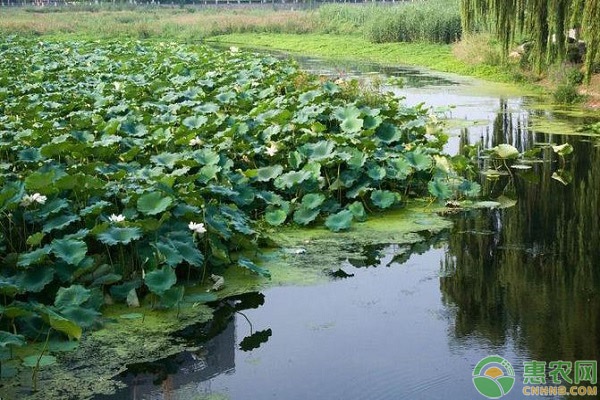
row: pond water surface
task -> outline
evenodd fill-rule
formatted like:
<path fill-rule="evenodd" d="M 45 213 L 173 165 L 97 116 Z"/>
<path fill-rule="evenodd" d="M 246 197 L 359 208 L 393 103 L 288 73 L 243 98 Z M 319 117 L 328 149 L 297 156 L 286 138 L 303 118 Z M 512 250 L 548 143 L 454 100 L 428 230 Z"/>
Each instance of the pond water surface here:
<path fill-rule="evenodd" d="M 361 75 L 375 71 L 404 78 L 405 88 L 393 89 L 411 104 L 423 102 L 443 110 L 450 120 L 449 129 L 453 135 L 447 150 L 456 154 L 463 144 L 480 142 L 487 147 L 509 142 L 522 151 L 549 143 L 572 143 L 575 152 L 563 163 L 549 148 L 540 148 L 540 162 L 527 169 L 490 181 L 483 180 L 483 187 L 495 198 L 500 196 L 515 206 L 488 210 L 476 210 L 453 214 L 454 228 L 412 247 L 410 251 L 393 243 L 378 247 L 365 247 L 363 260 L 342 260 L 330 270 L 340 268 L 350 276 L 319 285 L 306 287 L 281 287 L 239 296 L 218 304 L 214 322 L 189 328 L 180 334 L 199 350 L 183 353 L 149 364 L 131 365 L 121 378 L 126 387 L 109 399 L 485 399 L 473 386 L 473 369 L 486 356 L 497 354 L 513 364 L 515 385 L 503 399 L 524 399 L 530 385 L 523 384 L 532 361 L 546 362 L 546 372 L 529 375 L 551 384 L 550 363 L 554 361 L 600 360 L 600 140 L 592 135 L 566 136 L 559 134 L 594 121 L 593 117 L 571 116 L 561 110 L 538 106 L 540 99 L 505 94 L 470 79 L 403 68 L 382 68 L 372 65 L 350 66 L 305 59 L 299 61 L 309 70 L 322 74 Z M 539 121 L 553 122 L 538 130 Z M 591 386 L 593 382 L 582 380 L 580 385 Z"/>

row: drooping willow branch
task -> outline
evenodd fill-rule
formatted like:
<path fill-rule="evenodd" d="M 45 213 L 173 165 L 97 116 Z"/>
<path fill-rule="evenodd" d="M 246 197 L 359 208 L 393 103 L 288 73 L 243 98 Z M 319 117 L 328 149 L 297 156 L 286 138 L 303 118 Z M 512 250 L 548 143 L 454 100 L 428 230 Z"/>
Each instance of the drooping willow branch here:
<path fill-rule="evenodd" d="M 567 57 L 567 31 L 572 28 L 579 29 L 581 33 L 581 37 L 586 43 L 587 52 L 585 60 L 586 80 L 590 79 L 594 62 L 599 55 L 600 41 L 600 0 L 461 0 L 461 9 L 463 32 L 472 32 L 478 24 L 483 24 L 495 33 L 502 44 L 504 55 L 508 54 L 510 46 L 517 33 L 529 36 L 533 40 L 532 55 L 536 68 L 540 71 L 544 62 L 551 62 L 563 60 Z"/>

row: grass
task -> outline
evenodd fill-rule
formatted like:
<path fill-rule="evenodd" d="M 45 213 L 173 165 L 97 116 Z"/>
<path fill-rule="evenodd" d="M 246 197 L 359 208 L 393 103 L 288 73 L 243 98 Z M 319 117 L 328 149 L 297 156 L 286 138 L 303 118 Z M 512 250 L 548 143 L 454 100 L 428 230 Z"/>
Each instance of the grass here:
<path fill-rule="evenodd" d="M 0 8 L 0 34 L 4 36 L 10 34 L 51 37 L 57 39 L 86 39 L 130 38 L 143 39 L 154 38 L 162 40 L 196 41 L 209 36 L 232 33 L 251 32 L 273 32 L 306 33 L 316 29 L 309 13 L 301 11 L 277 11 L 266 9 L 231 9 L 217 10 L 213 8 L 202 9 L 186 8 L 157 8 L 141 6 L 137 9 L 92 8 L 88 9 L 60 9 L 56 12 L 48 12 L 44 9 L 6 9 Z"/>
<path fill-rule="evenodd" d="M 452 45 L 425 43 L 371 43 L 360 35 L 307 34 L 301 35 L 264 33 L 262 34 L 230 34 L 209 38 L 211 42 L 226 43 L 286 51 L 294 53 L 341 59 L 355 59 L 387 64 L 399 64 L 421 66 L 440 71 L 472 76 L 498 82 L 514 82 L 515 76 L 501 67 L 484 64 L 478 64 L 472 65 L 459 59 L 453 54 Z"/>

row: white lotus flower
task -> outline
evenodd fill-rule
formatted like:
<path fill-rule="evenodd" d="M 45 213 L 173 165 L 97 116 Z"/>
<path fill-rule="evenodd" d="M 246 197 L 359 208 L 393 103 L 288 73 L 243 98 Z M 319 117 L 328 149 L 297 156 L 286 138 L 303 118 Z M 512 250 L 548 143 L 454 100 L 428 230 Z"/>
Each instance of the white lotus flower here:
<path fill-rule="evenodd" d="M 194 137 L 196 138 L 191 139 L 189 143 L 190 146 L 195 146 L 200 145 L 204 142 L 198 137 Z"/>
<path fill-rule="evenodd" d="M 26 207 L 34 203 L 42 204 L 46 204 L 45 203 L 47 199 L 47 196 L 42 195 L 39 193 L 35 193 L 32 195 L 25 195 L 22 200 L 21 203 L 22 206 Z"/>
<path fill-rule="evenodd" d="M 277 152 L 278 151 L 277 146 L 274 142 L 271 142 L 270 147 L 267 148 L 266 152 L 270 157 L 274 156 Z"/>
<path fill-rule="evenodd" d="M 200 223 L 190 222 L 188 226 L 188 228 L 196 233 L 201 234 L 206 232 L 206 229 L 203 223 Z"/>
<path fill-rule="evenodd" d="M 117 215 L 115 214 L 113 214 L 108 218 L 110 222 L 116 223 L 125 221 L 126 217 L 121 214 Z"/>

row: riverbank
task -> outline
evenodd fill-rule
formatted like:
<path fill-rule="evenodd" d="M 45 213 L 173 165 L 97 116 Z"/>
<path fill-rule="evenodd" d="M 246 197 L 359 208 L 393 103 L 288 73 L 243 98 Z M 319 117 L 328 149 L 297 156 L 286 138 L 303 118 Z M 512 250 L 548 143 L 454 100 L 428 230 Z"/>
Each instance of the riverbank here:
<path fill-rule="evenodd" d="M 557 84 L 546 79 L 537 82 L 517 72 L 512 68 L 484 63 L 467 63 L 456 56 L 456 45 L 451 45 L 424 43 L 371 43 L 359 35 L 319 34 L 251 33 L 238 33 L 236 34 L 219 35 L 205 39 L 207 43 L 226 44 L 260 49 L 282 51 L 300 55 L 378 63 L 390 65 L 403 65 L 423 67 L 433 70 L 478 78 L 491 82 L 502 83 L 522 91 L 551 94 L 556 88 Z M 596 74 L 589 85 L 582 84 L 577 89 L 582 98 L 583 108 L 600 109 L 600 74 Z"/>
<path fill-rule="evenodd" d="M 305 34 L 263 33 L 243 33 L 214 36 L 205 40 L 210 43 L 228 44 L 284 51 L 299 54 L 339 59 L 350 59 L 387 64 L 420 66 L 443 72 L 448 72 L 475 77 L 497 82 L 512 83 L 516 79 L 511 73 L 499 67 L 487 65 L 469 65 L 455 57 L 452 52 L 452 45 L 425 43 L 371 43 L 359 35 Z"/>

